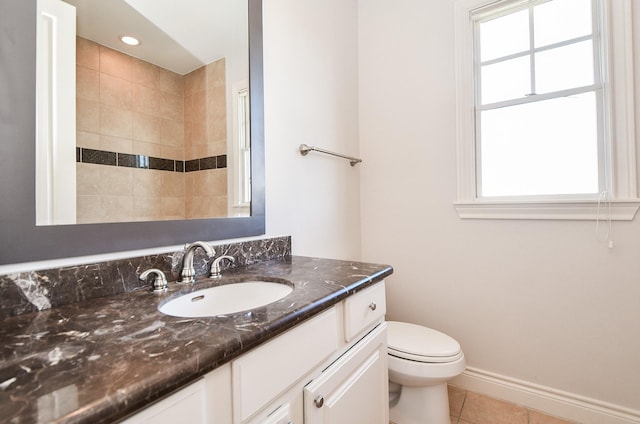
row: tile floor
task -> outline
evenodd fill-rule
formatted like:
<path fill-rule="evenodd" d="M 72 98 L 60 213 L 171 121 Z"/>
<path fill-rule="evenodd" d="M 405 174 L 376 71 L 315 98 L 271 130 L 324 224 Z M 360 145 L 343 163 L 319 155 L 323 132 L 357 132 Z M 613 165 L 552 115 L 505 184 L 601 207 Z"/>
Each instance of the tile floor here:
<path fill-rule="evenodd" d="M 449 397 L 451 420 L 451 424 L 573 424 L 572 422 L 544 414 L 540 412 L 507 402 L 488 397 L 483 395 L 461 389 L 453 386 L 449 386 Z"/>

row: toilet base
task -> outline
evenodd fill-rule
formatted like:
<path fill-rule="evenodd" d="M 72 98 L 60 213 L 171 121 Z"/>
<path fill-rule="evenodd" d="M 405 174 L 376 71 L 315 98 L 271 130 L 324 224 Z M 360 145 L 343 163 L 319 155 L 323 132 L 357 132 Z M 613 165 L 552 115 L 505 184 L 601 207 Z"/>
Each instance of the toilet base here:
<path fill-rule="evenodd" d="M 403 386 L 398 403 L 389 409 L 389 417 L 392 422 L 396 424 L 451 424 L 448 397 L 447 382 L 430 386 L 422 387 L 417 387 Z"/>

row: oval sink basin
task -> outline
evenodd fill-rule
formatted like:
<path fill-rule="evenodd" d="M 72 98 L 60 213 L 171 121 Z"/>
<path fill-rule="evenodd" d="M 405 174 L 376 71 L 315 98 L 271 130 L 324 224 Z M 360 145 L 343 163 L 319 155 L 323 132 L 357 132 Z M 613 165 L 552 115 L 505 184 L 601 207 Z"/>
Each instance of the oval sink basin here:
<path fill-rule="evenodd" d="M 246 282 L 233 283 L 199 290 L 180 296 L 165 303 L 158 308 L 161 313 L 177 317 L 202 317 L 222 315 L 245 311 L 267 305 L 283 298 L 293 291 L 292 287 L 283 283 L 263 281 L 244 281 Z"/>

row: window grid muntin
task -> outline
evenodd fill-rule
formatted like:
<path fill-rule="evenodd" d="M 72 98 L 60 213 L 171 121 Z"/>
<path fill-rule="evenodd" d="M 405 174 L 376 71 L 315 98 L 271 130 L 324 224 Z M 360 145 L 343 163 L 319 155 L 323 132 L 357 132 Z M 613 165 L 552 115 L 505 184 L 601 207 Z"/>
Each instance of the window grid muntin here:
<path fill-rule="evenodd" d="M 533 17 L 533 9 L 538 5 L 549 0 L 523 0 L 512 2 L 506 1 L 470 13 L 473 24 L 473 60 L 474 72 L 475 144 L 475 199 L 486 198 L 499 199 L 504 197 L 486 197 L 482 195 L 482 150 L 480 137 L 481 131 L 481 111 L 546 100 L 576 94 L 594 91 L 596 97 L 598 154 L 598 176 L 599 192 L 589 195 L 572 193 L 544 195 L 503 196 L 507 199 L 517 200 L 534 199 L 543 200 L 563 198 L 570 199 L 598 198 L 602 192 L 610 192 L 611 188 L 610 166 L 608 162 L 611 154 L 609 144 L 605 142 L 606 127 L 610 123 L 605 119 L 607 90 L 604 83 L 605 67 L 602 37 L 602 0 L 591 0 L 592 30 L 590 34 L 535 48 Z M 535 94 L 535 54 L 540 51 L 551 50 L 580 42 L 592 39 L 594 83 L 591 85 L 541 94 Z M 532 83 L 532 93 L 519 98 L 497 102 L 485 105 L 481 105 L 481 71 L 483 65 L 496 63 L 530 55 L 530 79 Z M 529 9 L 529 50 L 481 62 L 480 57 L 480 25 L 484 22 L 524 10 Z M 502 3 L 508 3 L 505 7 Z"/>

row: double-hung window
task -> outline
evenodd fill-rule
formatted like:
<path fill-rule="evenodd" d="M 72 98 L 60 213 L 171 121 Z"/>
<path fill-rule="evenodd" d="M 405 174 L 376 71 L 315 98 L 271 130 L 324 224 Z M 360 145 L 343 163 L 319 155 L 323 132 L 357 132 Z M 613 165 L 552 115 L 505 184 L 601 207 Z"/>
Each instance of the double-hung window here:
<path fill-rule="evenodd" d="M 638 208 L 636 188 L 634 111 L 633 104 L 633 76 L 630 22 L 623 17 L 630 12 L 631 4 L 626 0 L 460 0 L 456 3 L 458 142 L 458 213 L 465 218 L 508 218 L 595 219 L 602 202 L 606 202 L 611 219 L 632 219 Z"/>

